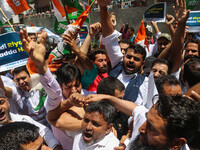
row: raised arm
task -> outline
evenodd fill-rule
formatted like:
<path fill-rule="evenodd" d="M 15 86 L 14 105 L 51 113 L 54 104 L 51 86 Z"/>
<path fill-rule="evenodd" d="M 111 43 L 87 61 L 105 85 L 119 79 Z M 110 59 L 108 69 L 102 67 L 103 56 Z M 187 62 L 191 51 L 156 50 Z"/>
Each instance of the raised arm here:
<path fill-rule="evenodd" d="M 114 31 L 113 26 L 111 22 L 109 12 L 107 8 L 108 3 L 109 5 L 109 0 L 97 0 L 97 2 L 100 7 L 100 15 L 101 19 L 102 31 L 103 37 L 105 37 L 111 35 Z"/>
<path fill-rule="evenodd" d="M 107 8 L 107 6 L 109 2 L 109 0 L 97 0 L 98 3 L 100 7 L 100 14 L 102 30 L 103 37 L 102 38 L 102 43 L 105 47 L 111 63 L 112 68 L 113 68 L 123 59 L 123 55 L 121 51 L 121 49 L 118 43 L 118 37 L 122 34 L 115 30 L 114 32 L 113 24 L 111 22 L 110 15 L 109 17 L 109 12 Z"/>
<path fill-rule="evenodd" d="M 172 72 L 174 72 L 178 71 L 179 67 L 181 66 L 182 58 L 182 51 L 184 43 L 184 37 L 186 22 L 189 16 L 189 10 L 186 10 L 186 1 L 184 0 L 178 0 L 176 6 L 178 6 L 174 9 L 177 11 L 175 11 L 176 13 L 178 25 L 173 38 L 171 46 L 170 46 L 166 49 L 160 54 L 159 58 L 166 58 L 167 55 L 167 59 L 172 62 L 173 66 L 172 67 Z"/>
<path fill-rule="evenodd" d="M 155 34 L 158 34 L 160 31 L 158 27 L 157 22 L 151 21 L 151 23 L 153 27 Z"/>
<path fill-rule="evenodd" d="M 166 18 L 166 24 L 169 30 L 170 34 L 172 38 L 173 39 L 175 31 L 173 24 L 173 23 L 175 20 L 175 19 L 172 15 L 168 15 L 167 13 Z"/>
<path fill-rule="evenodd" d="M 80 49 L 77 47 L 74 37 L 73 33 L 69 31 L 71 33 L 69 34 L 63 34 L 63 38 L 65 43 L 69 45 L 72 51 L 78 56 L 78 60 L 81 62 L 83 69 L 91 70 L 92 70 L 94 66 L 92 62 L 87 56 L 86 54 L 82 53 Z M 82 68 L 80 68 L 81 69 L 82 71 Z"/>
<path fill-rule="evenodd" d="M 0 89 L 1 87 L 4 91 L 7 98 L 12 98 L 13 92 L 11 88 L 4 86 L 4 84 L 1 78 L 2 78 L 0 74 Z"/>
<path fill-rule="evenodd" d="M 98 34 L 101 29 L 101 23 L 97 22 L 98 23 L 91 24 L 89 28 L 89 32 L 83 44 L 80 48 L 80 51 L 85 54 L 87 55 L 89 47 L 91 43 L 93 37 L 97 34 Z"/>
<path fill-rule="evenodd" d="M 125 113 L 130 116 L 132 116 L 132 113 L 133 111 L 138 105 L 130 101 L 120 99 L 116 97 L 108 95 L 100 94 L 91 94 L 92 95 L 88 95 L 86 98 L 85 104 L 86 102 L 86 104 L 92 102 L 102 100 L 106 100 L 114 105 L 115 108 L 120 111 Z"/>
<path fill-rule="evenodd" d="M 47 53 L 45 46 L 46 42 L 47 34 L 46 32 L 42 32 L 41 39 L 41 43 L 39 44 L 36 43 L 31 40 L 27 33 L 26 29 L 24 27 L 24 29 L 20 31 L 20 38 L 22 42 L 23 48 L 28 54 L 29 52 L 29 55 L 34 62 L 36 66 L 36 68 L 39 74 L 44 75 L 46 72 L 48 68 L 47 65 L 47 61 L 45 59 L 46 51 Z"/>

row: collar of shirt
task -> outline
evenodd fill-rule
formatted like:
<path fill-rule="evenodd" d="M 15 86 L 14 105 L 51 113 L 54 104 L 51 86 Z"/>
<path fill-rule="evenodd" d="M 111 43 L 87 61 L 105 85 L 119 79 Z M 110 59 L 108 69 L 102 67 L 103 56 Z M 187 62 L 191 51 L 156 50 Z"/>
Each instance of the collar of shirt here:
<path fill-rule="evenodd" d="M 133 79 L 136 78 L 137 74 L 137 73 L 132 74 L 128 75 L 123 71 L 125 70 L 122 70 L 122 71 L 117 78 L 118 79 L 123 83 L 126 88 L 128 85 L 128 84 L 133 77 Z"/>
<path fill-rule="evenodd" d="M 131 79 L 136 77 L 137 75 L 137 73 L 131 74 L 126 74 L 123 68 L 122 70 L 122 74 L 124 77 L 125 78 L 130 78 Z"/>

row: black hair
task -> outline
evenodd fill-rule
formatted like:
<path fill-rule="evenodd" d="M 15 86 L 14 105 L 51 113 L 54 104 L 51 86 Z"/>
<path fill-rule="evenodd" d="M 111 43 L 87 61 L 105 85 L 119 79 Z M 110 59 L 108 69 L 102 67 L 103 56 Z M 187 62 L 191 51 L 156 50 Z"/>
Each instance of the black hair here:
<path fill-rule="evenodd" d="M 142 55 L 143 56 L 143 60 L 145 60 L 146 56 L 146 51 L 142 46 L 138 44 L 135 44 L 132 42 L 131 41 L 129 46 L 126 50 L 126 53 L 128 48 L 129 49 L 133 49 L 134 51 L 134 53 L 138 53 Z"/>
<path fill-rule="evenodd" d="M 80 70 L 74 65 L 70 64 L 66 64 L 62 66 L 57 70 L 56 74 L 58 83 L 61 85 L 63 84 L 61 83 L 67 84 L 69 83 L 74 79 L 78 82 L 80 83 L 81 81 L 81 75 Z"/>
<path fill-rule="evenodd" d="M 28 36 L 35 35 L 37 38 L 36 33 L 28 33 Z"/>
<path fill-rule="evenodd" d="M 129 45 L 130 44 L 130 40 L 124 39 L 122 39 L 117 43 L 121 44 L 119 43 L 124 43 Z"/>
<path fill-rule="evenodd" d="M 135 31 L 133 27 L 129 27 L 128 29 L 130 29 L 134 34 L 134 30 Z"/>
<path fill-rule="evenodd" d="M 20 66 L 22 67 L 15 68 L 12 72 L 13 78 L 15 74 L 19 74 L 20 72 L 25 71 L 30 77 L 30 74 L 27 69 L 26 66 Z"/>
<path fill-rule="evenodd" d="M 90 103 L 89 104 L 85 109 L 85 113 L 99 112 L 99 113 L 103 115 L 104 120 L 109 124 L 113 122 L 114 120 L 115 115 L 116 111 L 113 105 L 112 105 L 108 102 L 106 101 L 108 100 L 103 100 L 99 101 Z"/>
<path fill-rule="evenodd" d="M 161 77 L 156 80 L 155 81 L 157 89 L 159 94 L 164 94 L 164 85 L 173 86 L 175 86 L 180 85 L 180 84 L 176 77 L 172 75 L 168 75 Z"/>
<path fill-rule="evenodd" d="M 185 44 L 184 49 L 186 48 L 189 43 L 193 43 L 198 44 L 198 41 L 200 41 L 196 38 L 191 38 L 193 39 L 189 39 Z M 198 53 L 200 56 L 200 47 L 198 47 Z"/>
<path fill-rule="evenodd" d="M 152 37 L 153 33 L 152 35 L 152 31 L 151 33 L 147 28 L 145 28 L 146 34 L 146 36 L 148 36 Z"/>
<path fill-rule="evenodd" d="M 191 87 L 200 82 L 200 59 L 198 58 L 191 58 L 186 64 L 185 62 L 183 74 L 183 79 L 187 81 L 188 85 Z"/>
<path fill-rule="evenodd" d="M 156 58 L 152 63 L 151 69 L 155 64 L 166 64 L 164 65 L 168 66 L 168 75 L 170 73 L 169 64 L 169 62 L 168 61 L 164 59 L 160 59 Z"/>
<path fill-rule="evenodd" d="M 95 50 L 90 51 L 90 53 L 88 53 L 89 60 L 90 59 L 93 61 L 95 61 L 97 53 L 98 54 L 105 54 L 106 56 L 106 54 L 105 50 L 99 49 Z"/>
<path fill-rule="evenodd" d="M 200 131 L 199 133 L 200 125 L 200 103 L 192 100 L 186 97 L 179 95 L 173 96 L 161 95 L 160 94 L 159 99 L 155 105 L 155 109 L 158 110 L 160 116 L 164 119 L 166 119 L 167 123 L 166 127 L 165 127 L 169 143 L 170 142 L 171 142 L 176 138 L 185 138 L 187 141 L 187 143 L 190 147 L 195 148 L 199 148 L 199 141 Z"/>
<path fill-rule="evenodd" d="M 184 49 L 185 48 L 186 48 L 189 43 L 194 43 L 198 44 L 198 39 L 194 38 L 190 39 L 185 43 Z"/>
<path fill-rule="evenodd" d="M 36 126 L 32 124 L 25 122 L 11 122 L 13 123 L 9 123 L 1 127 L 0 128 L 0 149 L 3 150 L 21 150 L 20 145 L 23 144 L 29 144 L 30 142 L 34 142 L 39 136 L 39 128 Z"/>
<path fill-rule="evenodd" d="M 115 91 L 116 89 L 120 91 L 124 91 L 125 89 L 125 87 L 121 81 L 114 77 L 106 77 L 108 78 L 103 78 L 99 83 L 97 87 L 97 94 L 106 94 L 110 95 L 115 96 Z"/>

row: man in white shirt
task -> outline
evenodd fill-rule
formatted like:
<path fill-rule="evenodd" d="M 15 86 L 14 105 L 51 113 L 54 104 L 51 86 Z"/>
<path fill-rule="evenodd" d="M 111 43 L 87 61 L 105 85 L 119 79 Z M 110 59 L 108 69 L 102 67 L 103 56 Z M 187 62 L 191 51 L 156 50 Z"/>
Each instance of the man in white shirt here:
<path fill-rule="evenodd" d="M 198 142 L 200 138 L 199 134 L 200 124 L 200 104 L 186 97 L 180 95 L 172 96 L 160 95 L 158 101 L 152 106 L 150 110 L 149 110 L 143 106 L 139 106 L 133 102 L 127 101 L 122 101 L 115 97 L 107 95 L 89 95 L 86 99 L 86 103 L 88 103 L 100 100 L 105 99 L 113 104 L 115 108 L 133 117 L 134 122 L 133 123 L 133 130 L 131 139 L 129 144 L 127 150 L 147 148 L 151 148 L 160 150 L 171 149 L 179 149 L 188 147 L 195 148 L 199 148 L 200 144 Z"/>
<path fill-rule="evenodd" d="M 60 150 L 61 147 L 60 147 L 58 142 L 54 136 L 51 130 L 49 129 L 45 126 L 35 121 L 31 118 L 28 116 L 23 115 L 13 114 L 9 112 L 10 105 L 7 98 L 6 98 L 4 90 L 1 87 L 0 89 L 0 126 L 8 124 L 8 123 L 21 121 L 24 122 L 28 122 L 37 126 L 38 128 L 39 126 L 39 132 L 41 136 L 47 144 L 47 145 L 55 150 Z"/>
<path fill-rule="evenodd" d="M 145 62 L 144 63 L 145 56 L 146 58 L 146 53 L 145 49 L 141 46 L 137 44 L 130 43 L 129 47 L 126 50 L 125 54 L 123 55 L 121 51 L 121 49 L 118 43 L 118 37 L 120 34 L 118 31 L 114 30 L 111 22 L 109 18 L 109 13 L 108 11 L 106 2 L 102 1 L 103 2 L 99 3 L 100 7 L 100 11 L 102 30 L 103 37 L 102 40 L 102 44 L 105 45 L 107 53 L 109 57 L 112 66 L 112 70 L 109 74 L 109 76 L 115 77 L 121 81 L 125 86 L 125 94 L 124 98 L 131 101 L 135 102 L 135 100 L 139 97 L 143 98 L 143 93 L 147 92 L 148 80 L 145 76 L 140 74 L 141 69 Z"/>
<path fill-rule="evenodd" d="M 95 150 L 99 149 L 106 150 L 111 150 L 115 147 L 119 145 L 119 141 L 114 135 L 111 131 L 113 126 L 112 122 L 113 122 L 116 112 L 115 113 L 115 108 L 109 103 L 105 101 L 97 101 L 99 102 L 95 102 L 91 103 L 85 107 L 85 114 L 82 121 L 81 126 L 81 131 L 71 131 L 65 130 L 66 134 L 74 138 L 73 146 L 72 150 Z M 72 106 L 83 107 L 84 105 L 85 97 L 78 93 L 74 93 L 74 94 L 70 96 L 67 100 L 61 102 L 57 108 L 48 112 L 47 117 L 48 120 L 54 120 L 55 122 L 59 122 L 62 120 L 64 120 L 70 124 L 71 120 L 64 118 L 62 116 L 65 112 L 69 110 Z"/>
<path fill-rule="evenodd" d="M 72 132 L 66 131 L 66 133 L 70 136 L 74 137 L 73 150 L 95 150 L 99 149 L 104 150 L 113 150 L 114 148 L 115 147 L 119 145 L 119 141 L 114 135 L 111 131 L 112 129 L 113 124 L 112 123 L 114 119 L 115 115 L 115 108 L 109 103 L 105 101 L 97 101 L 99 102 L 94 102 L 89 104 L 85 109 L 85 113 L 82 124 L 82 132 L 76 133 L 78 132 Z M 72 99 L 70 103 L 77 105 L 77 100 L 73 99 Z M 79 104 L 82 102 L 78 102 Z"/>
<path fill-rule="evenodd" d="M 10 108 L 10 112 L 15 113 L 13 114 L 27 115 L 29 116 L 36 121 L 40 122 L 41 123 L 46 126 L 49 126 L 48 122 L 46 120 L 46 110 L 42 104 L 40 104 L 41 102 L 42 94 L 41 89 L 39 90 L 32 90 L 31 79 L 31 77 L 25 65 L 21 67 L 15 68 L 12 73 L 13 73 L 13 76 L 15 83 L 9 79 L 5 77 L 2 76 L 0 80 L 4 81 L 3 82 L 3 85 L 2 83 L 1 88 L 4 88 L 6 95 L 9 100 L 11 106 Z"/>

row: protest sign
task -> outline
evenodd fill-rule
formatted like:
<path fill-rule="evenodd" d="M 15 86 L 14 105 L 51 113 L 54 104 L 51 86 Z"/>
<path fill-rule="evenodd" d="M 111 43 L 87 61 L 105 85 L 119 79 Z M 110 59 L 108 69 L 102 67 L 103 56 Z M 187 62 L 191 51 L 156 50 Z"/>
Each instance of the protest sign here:
<path fill-rule="evenodd" d="M 158 3 L 153 5 L 145 11 L 144 15 L 143 16 L 143 20 L 147 22 L 152 21 L 161 22 L 165 22 L 166 14 L 166 2 L 162 2 L 164 3 Z"/>
<path fill-rule="evenodd" d="M 8 32 L 10 33 L 1 34 L 0 37 L 0 72 L 6 71 L 11 69 L 25 65 L 27 61 L 28 57 L 28 53 L 24 51 L 22 47 L 22 43 L 20 39 L 19 33 L 13 32 Z"/>
<path fill-rule="evenodd" d="M 189 32 L 200 32 L 200 11 L 190 11 L 189 17 L 186 23 L 187 26 L 189 26 Z"/>

